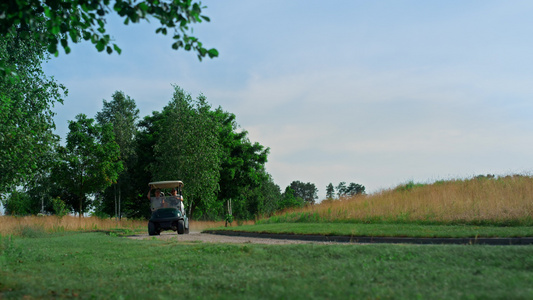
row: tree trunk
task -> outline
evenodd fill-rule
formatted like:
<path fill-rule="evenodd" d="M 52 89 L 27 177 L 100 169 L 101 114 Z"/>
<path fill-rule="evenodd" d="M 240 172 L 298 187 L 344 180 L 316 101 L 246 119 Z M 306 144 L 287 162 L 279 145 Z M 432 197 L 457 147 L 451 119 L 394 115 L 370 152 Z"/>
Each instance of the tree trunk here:
<path fill-rule="evenodd" d="M 81 221 L 82 213 L 82 207 L 83 197 L 80 197 L 79 206 L 79 218 Z"/>
<path fill-rule="evenodd" d="M 115 219 L 118 220 L 117 205 L 116 189 L 116 183 L 114 186 L 114 204 L 115 208 L 114 206 L 115 210 L 114 208 L 115 215 Z"/>
<path fill-rule="evenodd" d="M 118 217 L 120 221 L 121 219 L 121 190 L 119 186 L 119 191 L 118 206 Z"/>
<path fill-rule="evenodd" d="M 189 205 L 189 210 L 188 217 L 190 218 L 192 217 L 193 207 L 193 201 L 191 201 L 191 203 Z"/>
<path fill-rule="evenodd" d="M 84 181 L 83 172 L 82 172 L 78 175 L 80 175 L 80 182 L 81 182 L 79 194 L 79 219 L 81 222 L 82 212 L 82 203 L 84 199 L 84 192 L 83 194 L 84 188 Z"/>

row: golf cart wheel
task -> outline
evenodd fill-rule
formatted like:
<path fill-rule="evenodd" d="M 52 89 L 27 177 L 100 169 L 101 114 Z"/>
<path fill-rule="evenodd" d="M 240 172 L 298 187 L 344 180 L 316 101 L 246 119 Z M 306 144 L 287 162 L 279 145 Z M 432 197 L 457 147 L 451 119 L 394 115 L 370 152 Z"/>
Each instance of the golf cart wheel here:
<path fill-rule="evenodd" d="M 183 234 L 185 233 L 184 222 L 183 220 L 179 220 L 178 223 L 177 230 L 178 234 Z"/>
<path fill-rule="evenodd" d="M 149 222 L 148 225 L 148 232 L 150 236 L 157 235 L 161 234 L 157 231 L 155 224 L 153 222 Z"/>
<path fill-rule="evenodd" d="M 183 233 L 188 234 L 189 234 L 190 225 L 189 220 L 188 218 L 184 220 L 185 228 L 185 232 Z"/>

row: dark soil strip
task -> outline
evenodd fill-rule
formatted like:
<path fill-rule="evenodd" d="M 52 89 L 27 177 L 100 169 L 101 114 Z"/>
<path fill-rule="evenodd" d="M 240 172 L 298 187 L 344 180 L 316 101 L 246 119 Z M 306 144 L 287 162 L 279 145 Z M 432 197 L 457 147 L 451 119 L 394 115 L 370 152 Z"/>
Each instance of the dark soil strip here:
<path fill-rule="evenodd" d="M 533 237 L 496 238 L 425 238 L 403 237 L 378 237 L 356 236 L 337 236 L 315 235 L 282 234 L 270 233 L 262 233 L 224 230 L 207 230 L 203 232 L 217 235 L 236 236 L 254 238 L 265 238 L 291 240 L 299 240 L 319 242 L 363 243 L 382 243 L 405 244 L 439 244 L 490 245 L 533 245 Z"/>

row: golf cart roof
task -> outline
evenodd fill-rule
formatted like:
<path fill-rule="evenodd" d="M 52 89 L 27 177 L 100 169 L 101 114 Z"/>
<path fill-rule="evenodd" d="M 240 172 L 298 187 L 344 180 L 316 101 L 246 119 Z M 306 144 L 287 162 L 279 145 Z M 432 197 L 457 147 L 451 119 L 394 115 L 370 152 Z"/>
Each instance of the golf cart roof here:
<path fill-rule="evenodd" d="M 149 185 L 150 186 L 154 188 L 164 189 L 165 188 L 173 188 L 177 187 L 182 188 L 184 184 L 183 183 L 182 181 L 159 181 L 157 182 L 150 182 Z"/>

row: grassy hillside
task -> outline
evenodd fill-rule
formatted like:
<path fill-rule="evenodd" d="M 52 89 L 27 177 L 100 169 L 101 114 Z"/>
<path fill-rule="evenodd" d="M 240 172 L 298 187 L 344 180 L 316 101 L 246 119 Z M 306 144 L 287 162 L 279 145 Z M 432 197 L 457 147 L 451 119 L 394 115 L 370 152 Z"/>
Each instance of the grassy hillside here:
<path fill-rule="evenodd" d="M 491 178 L 483 177 L 461 180 L 440 181 L 432 184 L 418 184 L 410 183 L 369 195 L 358 196 L 336 200 L 325 200 L 320 204 L 283 212 L 259 223 L 300 222 L 340 222 L 363 223 L 407 223 L 430 224 L 460 224 L 483 225 L 533 225 L 533 178 L 529 176 L 514 175 L 505 177 Z"/>

